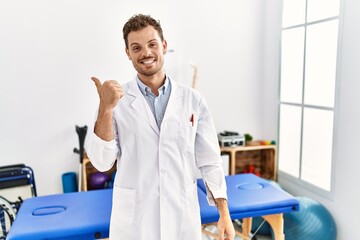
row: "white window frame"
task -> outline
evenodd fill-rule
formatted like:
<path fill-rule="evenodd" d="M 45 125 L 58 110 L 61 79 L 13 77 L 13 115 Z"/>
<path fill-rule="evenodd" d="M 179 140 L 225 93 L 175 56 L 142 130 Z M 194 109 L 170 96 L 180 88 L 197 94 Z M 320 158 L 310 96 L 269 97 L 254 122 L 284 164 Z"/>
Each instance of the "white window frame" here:
<path fill-rule="evenodd" d="M 336 154 L 336 149 L 338 122 L 338 97 L 340 81 L 339 82 L 340 72 L 342 38 L 344 1 L 340 0 L 339 15 L 335 17 L 331 17 L 311 22 L 307 22 L 306 15 L 305 16 L 305 23 L 297 25 L 285 27 L 282 27 L 281 33 L 285 30 L 298 27 L 305 27 L 304 39 L 303 73 L 302 83 L 304 87 L 305 81 L 306 43 L 307 26 L 337 19 L 338 21 L 338 31 L 337 54 L 336 64 L 335 85 L 335 92 L 334 107 L 328 107 L 316 106 L 304 104 L 304 94 L 305 88 L 302 89 L 302 101 L 300 104 L 281 101 L 281 73 L 279 78 L 278 99 L 278 136 L 280 136 L 280 109 L 282 105 L 296 106 L 301 107 L 301 135 L 300 146 L 299 177 L 296 177 L 278 169 L 278 174 L 281 179 L 288 181 L 300 187 L 330 199 L 333 199 L 334 193 L 336 160 L 335 162 Z M 301 166 L 302 158 L 301 160 L 302 145 L 304 109 L 307 107 L 314 109 L 330 110 L 334 113 L 333 128 L 332 146 L 331 169 L 331 176 L 330 191 L 328 191 L 301 179 Z M 305 10 L 307 15 L 307 9 L 308 1 L 306 0 Z M 280 143 L 278 138 L 279 151 L 281 151 Z M 282 64 L 280 56 L 280 73 Z"/>

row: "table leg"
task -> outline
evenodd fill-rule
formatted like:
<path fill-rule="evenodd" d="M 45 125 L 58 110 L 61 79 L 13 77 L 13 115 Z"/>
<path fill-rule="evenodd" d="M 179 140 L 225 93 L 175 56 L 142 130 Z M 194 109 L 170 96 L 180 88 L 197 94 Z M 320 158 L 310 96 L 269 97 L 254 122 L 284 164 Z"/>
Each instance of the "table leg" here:
<path fill-rule="evenodd" d="M 230 154 L 230 166 L 231 172 L 230 170 L 230 175 L 232 175 L 236 174 L 236 153 L 235 151 L 231 151 Z"/>
<path fill-rule="evenodd" d="M 242 234 L 245 240 L 250 239 L 250 237 L 252 226 L 252 218 L 244 218 L 242 221 Z"/>
<path fill-rule="evenodd" d="M 275 214 L 271 215 L 263 216 L 263 217 L 270 225 L 273 230 L 275 240 L 285 240 L 285 236 L 283 232 L 283 214 Z"/>

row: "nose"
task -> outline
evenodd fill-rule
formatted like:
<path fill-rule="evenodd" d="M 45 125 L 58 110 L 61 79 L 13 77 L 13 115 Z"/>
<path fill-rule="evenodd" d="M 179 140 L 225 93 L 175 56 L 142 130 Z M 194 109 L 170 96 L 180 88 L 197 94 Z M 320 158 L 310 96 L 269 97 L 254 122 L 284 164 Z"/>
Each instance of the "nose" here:
<path fill-rule="evenodd" d="M 151 56 L 151 49 L 148 47 L 146 47 L 144 48 L 143 57 L 146 57 Z"/>

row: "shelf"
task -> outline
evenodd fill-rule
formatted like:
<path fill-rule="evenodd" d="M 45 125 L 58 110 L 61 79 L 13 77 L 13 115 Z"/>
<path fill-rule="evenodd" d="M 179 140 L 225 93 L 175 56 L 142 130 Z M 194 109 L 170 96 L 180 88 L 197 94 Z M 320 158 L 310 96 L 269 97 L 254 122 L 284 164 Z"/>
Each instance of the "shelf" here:
<path fill-rule="evenodd" d="M 277 179 L 276 145 L 260 145 L 256 146 L 249 146 L 227 147 L 221 147 L 221 153 L 229 154 L 230 160 L 230 175 L 241 173 L 250 172 L 256 173 L 261 177 L 268 179 L 275 180 Z"/>
<path fill-rule="evenodd" d="M 92 190 L 88 181 L 89 178 L 92 173 L 98 172 L 98 171 L 92 164 L 86 154 L 83 159 L 82 172 L 83 177 L 82 178 L 82 191 L 85 191 Z M 114 164 L 114 165 L 110 170 L 105 172 L 108 176 L 110 180 L 112 176 L 112 175 L 116 170 L 116 164 Z"/>

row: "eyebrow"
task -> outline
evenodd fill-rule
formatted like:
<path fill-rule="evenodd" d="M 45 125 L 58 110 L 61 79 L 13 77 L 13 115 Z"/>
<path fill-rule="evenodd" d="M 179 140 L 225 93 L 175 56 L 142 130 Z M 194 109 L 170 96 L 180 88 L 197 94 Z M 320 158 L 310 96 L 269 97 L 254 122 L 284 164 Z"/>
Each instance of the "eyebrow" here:
<path fill-rule="evenodd" d="M 157 39 L 153 39 L 149 41 L 146 43 L 151 43 L 155 41 L 156 43 L 157 41 Z M 136 42 L 133 43 L 131 43 L 130 46 L 137 45 L 142 45 Z"/>

